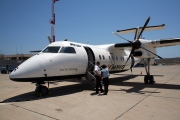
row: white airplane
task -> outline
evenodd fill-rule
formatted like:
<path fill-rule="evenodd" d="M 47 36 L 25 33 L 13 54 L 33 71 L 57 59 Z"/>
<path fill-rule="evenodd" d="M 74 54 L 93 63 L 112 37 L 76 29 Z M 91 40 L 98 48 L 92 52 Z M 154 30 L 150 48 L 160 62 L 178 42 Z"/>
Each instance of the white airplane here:
<path fill-rule="evenodd" d="M 123 72 L 132 69 L 132 67 L 142 60 L 144 61 L 147 75 L 144 76 L 144 81 L 147 85 L 148 83 L 153 84 L 154 82 L 154 77 L 150 73 L 150 65 L 154 63 L 154 59 L 157 57 L 162 58 L 156 54 L 156 48 L 161 47 L 179 45 L 180 43 L 180 38 L 176 38 L 159 40 L 150 40 L 140 39 L 142 34 L 144 30 L 156 30 L 165 28 L 165 25 L 151 26 L 147 26 L 150 19 L 149 17 L 143 27 L 129 29 L 123 30 L 118 30 L 115 34 L 129 42 L 125 43 L 121 43 L 100 45 L 94 45 L 84 44 L 68 41 L 67 40 L 54 42 L 50 44 L 44 49 L 39 53 L 30 58 L 13 70 L 9 76 L 10 80 L 21 82 L 35 82 L 37 87 L 36 88 L 36 92 L 40 92 L 44 95 L 48 93 L 48 88 L 41 84 L 45 84 L 45 81 L 48 81 L 48 85 L 49 87 L 49 81 L 66 79 L 75 78 L 80 78 L 84 77 L 91 82 L 95 84 L 95 79 L 93 75 L 94 66 L 96 61 L 100 61 L 101 65 L 106 64 L 109 68 L 110 73 Z M 119 35 L 120 34 L 130 33 L 131 32 L 135 32 L 134 41 L 127 40 Z"/>

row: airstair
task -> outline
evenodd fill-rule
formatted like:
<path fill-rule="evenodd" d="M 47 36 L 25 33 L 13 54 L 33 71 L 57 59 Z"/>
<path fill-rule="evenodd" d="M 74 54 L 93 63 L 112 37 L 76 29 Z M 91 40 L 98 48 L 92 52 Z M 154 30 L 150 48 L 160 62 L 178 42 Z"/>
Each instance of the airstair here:
<path fill-rule="evenodd" d="M 97 85 L 96 84 L 96 79 L 94 73 L 93 69 L 94 71 L 94 65 L 90 60 L 88 63 L 88 68 L 86 72 L 86 76 L 85 77 L 88 82 L 93 86 Z"/>
<path fill-rule="evenodd" d="M 89 71 L 88 72 L 87 70 L 86 75 L 85 77 L 88 82 L 93 86 L 97 85 L 96 84 L 96 79 L 93 72 Z"/>

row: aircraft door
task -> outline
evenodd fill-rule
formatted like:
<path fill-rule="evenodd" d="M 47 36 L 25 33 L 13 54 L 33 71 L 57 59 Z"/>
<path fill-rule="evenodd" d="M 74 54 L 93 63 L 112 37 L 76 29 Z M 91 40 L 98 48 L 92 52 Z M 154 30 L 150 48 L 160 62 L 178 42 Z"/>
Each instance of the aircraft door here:
<path fill-rule="evenodd" d="M 95 61 L 95 56 L 91 48 L 87 47 L 84 47 L 87 53 L 88 59 L 88 63 L 87 67 L 86 76 L 85 77 L 87 81 L 89 81 L 90 84 L 94 86 L 95 86 L 96 82 L 96 79 L 93 74 L 94 74 L 93 71 L 94 71 Z"/>
<path fill-rule="evenodd" d="M 88 47 L 84 47 L 87 53 L 88 59 L 87 71 L 93 71 L 94 70 L 95 60 L 94 54 L 92 50 L 90 50 L 92 49 Z"/>

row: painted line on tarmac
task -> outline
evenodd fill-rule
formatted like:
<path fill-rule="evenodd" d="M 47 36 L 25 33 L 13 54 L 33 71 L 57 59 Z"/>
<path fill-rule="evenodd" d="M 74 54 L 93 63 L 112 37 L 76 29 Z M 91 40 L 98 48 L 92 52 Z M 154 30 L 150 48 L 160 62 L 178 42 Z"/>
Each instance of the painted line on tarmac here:
<path fill-rule="evenodd" d="M 114 119 L 116 120 L 120 118 L 129 111 L 139 104 L 143 101 L 150 96 L 159 89 L 161 89 L 162 85 L 163 86 L 172 80 L 177 76 L 180 74 L 180 73 L 178 73 L 175 75 L 163 84 L 158 88 L 156 89 L 144 98 L 138 102 L 126 111 L 119 116 Z"/>
<path fill-rule="evenodd" d="M 59 119 L 46 115 L 32 110 L 25 108 L 14 104 L 10 104 L 13 106 L 26 110 L 30 112 L 34 113 L 47 117 L 55 120 L 59 120 Z"/>

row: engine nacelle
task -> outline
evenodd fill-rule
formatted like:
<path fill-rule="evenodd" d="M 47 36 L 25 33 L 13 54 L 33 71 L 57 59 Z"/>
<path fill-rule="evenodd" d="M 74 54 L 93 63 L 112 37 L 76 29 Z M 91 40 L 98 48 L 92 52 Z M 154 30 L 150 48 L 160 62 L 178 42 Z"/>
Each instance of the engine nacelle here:
<path fill-rule="evenodd" d="M 141 57 L 143 55 L 142 51 L 135 51 L 133 54 L 134 57 Z"/>
<path fill-rule="evenodd" d="M 156 58 L 157 56 L 156 55 L 153 55 L 156 54 L 156 49 L 155 48 L 146 48 L 147 50 L 145 50 L 141 48 L 134 51 L 133 55 L 134 57 L 138 57 L 138 58 Z M 148 52 L 147 50 L 149 50 Z M 150 53 L 149 51 L 151 51 Z M 154 54 L 151 54 L 154 53 Z M 152 53 L 151 53 L 152 52 Z"/>

